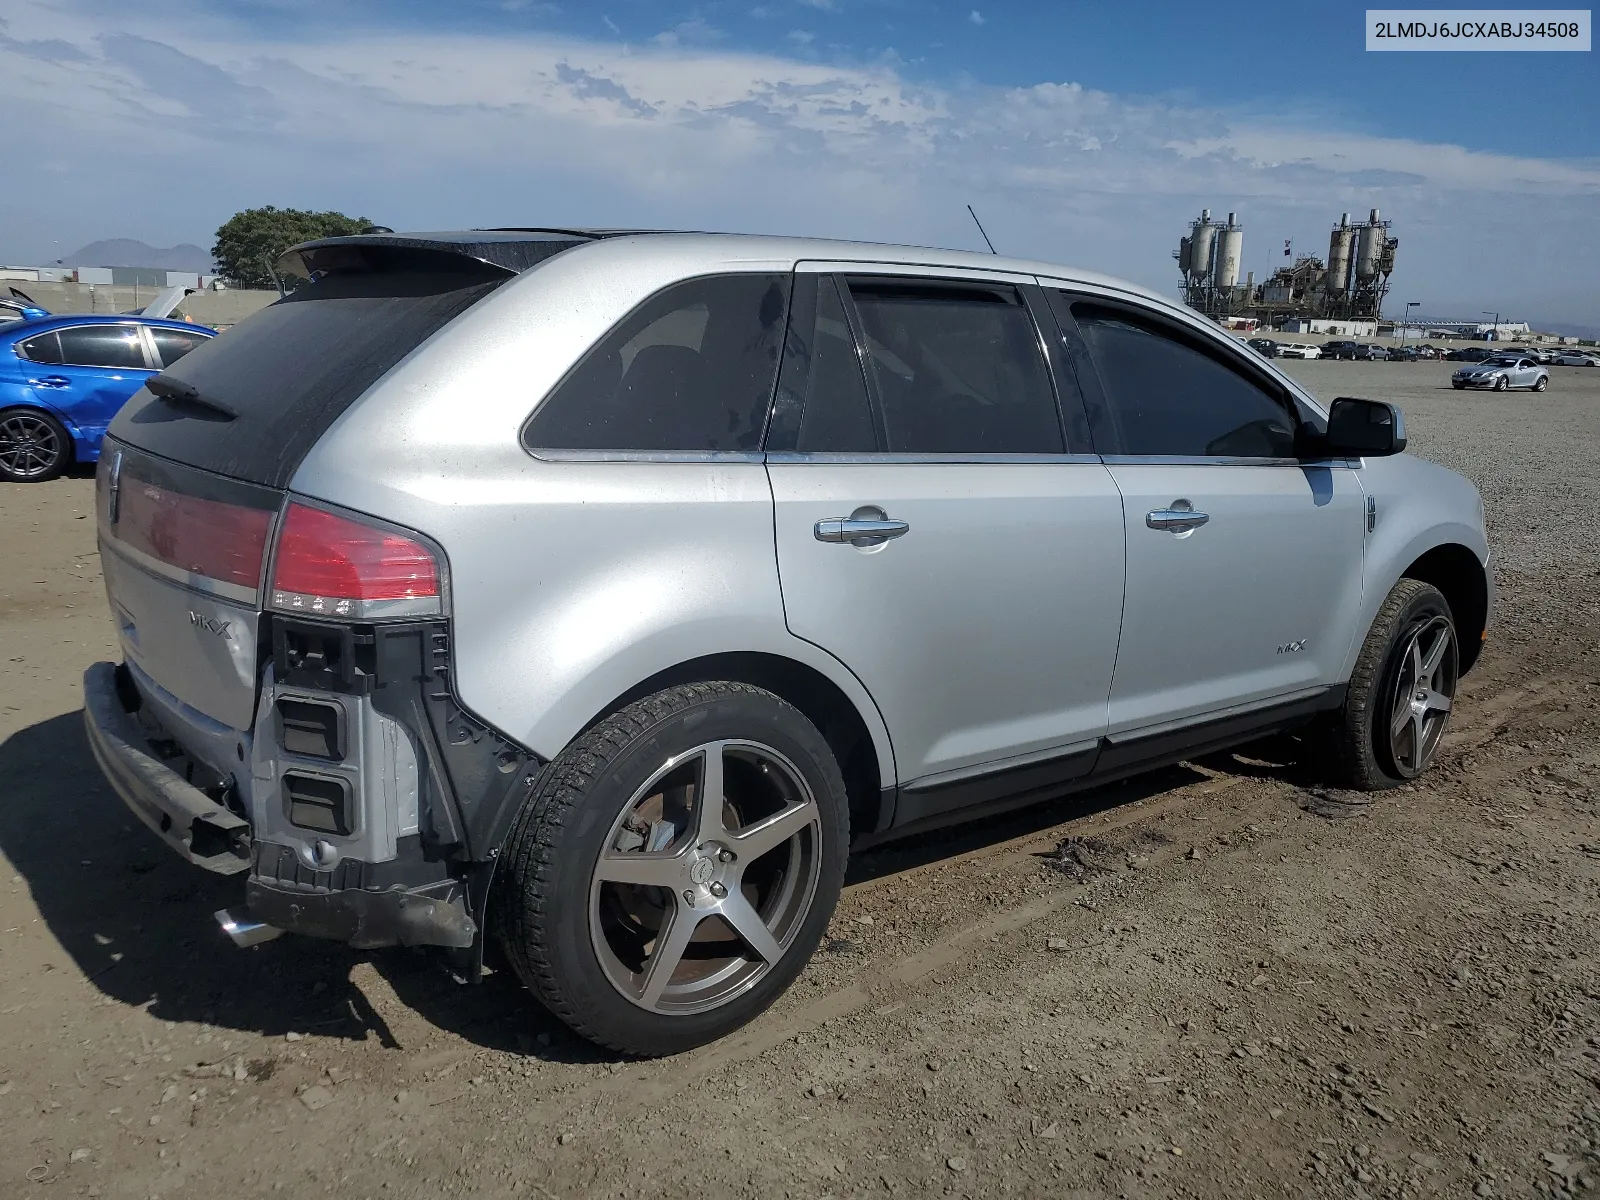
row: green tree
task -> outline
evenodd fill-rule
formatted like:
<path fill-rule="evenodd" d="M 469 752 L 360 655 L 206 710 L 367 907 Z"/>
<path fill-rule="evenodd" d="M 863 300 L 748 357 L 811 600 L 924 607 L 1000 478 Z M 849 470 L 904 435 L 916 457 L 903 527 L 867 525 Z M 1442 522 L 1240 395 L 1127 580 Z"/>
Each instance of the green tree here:
<path fill-rule="evenodd" d="M 363 233 L 375 227 L 365 218 L 348 216 L 334 211 L 318 212 L 267 207 L 239 211 L 218 229 L 212 255 L 223 276 L 236 286 L 251 288 L 272 288 L 276 286 L 270 266 L 287 249 L 297 244 L 319 238 Z"/>

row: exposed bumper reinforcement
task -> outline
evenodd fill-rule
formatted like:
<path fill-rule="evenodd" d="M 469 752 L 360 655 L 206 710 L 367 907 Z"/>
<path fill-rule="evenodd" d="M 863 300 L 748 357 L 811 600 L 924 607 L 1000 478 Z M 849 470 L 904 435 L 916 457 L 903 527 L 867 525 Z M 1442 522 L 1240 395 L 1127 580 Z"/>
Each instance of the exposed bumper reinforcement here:
<path fill-rule="evenodd" d="M 250 824 L 212 800 L 152 753 L 137 723 L 123 705 L 117 684 L 115 663 L 94 663 L 84 674 L 85 725 L 89 744 L 99 767 L 115 791 L 137 817 L 185 860 L 218 874 L 232 875 L 250 870 L 251 863 Z"/>
<path fill-rule="evenodd" d="M 444 899 L 402 889 L 324 891 L 275 886 L 253 876 L 246 884 L 246 904 L 252 919 L 291 932 L 344 942 L 359 950 L 398 945 L 432 945 L 456 948 L 472 947 L 478 927 L 459 898 Z"/>

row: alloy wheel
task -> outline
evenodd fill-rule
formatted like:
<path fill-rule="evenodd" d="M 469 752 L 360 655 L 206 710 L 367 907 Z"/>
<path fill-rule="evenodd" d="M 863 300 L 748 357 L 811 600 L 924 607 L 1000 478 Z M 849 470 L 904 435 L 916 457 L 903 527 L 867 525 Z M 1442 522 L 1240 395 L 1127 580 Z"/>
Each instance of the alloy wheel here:
<path fill-rule="evenodd" d="M 1441 740 L 1451 712 L 1458 679 L 1458 656 L 1454 629 L 1448 616 L 1436 615 L 1418 625 L 1408 636 L 1400 655 L 1399 667 L 1390 701 L 1389 750 L 1396 770 L 1404 778 L 1415 778 L 1427 768 Z"/>
<path fill-rule="evenodd" d="M 630 799 L 616 818 L 591 873 L 589 912 L 591 942 L 610 984 L 633 1004 L 664 1015 L 684 1015 L 718 1008 L 751 989 L 781 959 L 810 912 L 822 868 L 820 807 L 800 771 L 778 751 L 755 741 L 727 740 L 703 744 L 667 760 Z"/>
<path fill-rule="evenodd" d="M 15 479 L 31 479 L 49 474 L 58 464 L 62 451 L 59 434 L 45 418 L 26 412 L 13 412 L 0 419 L 0 465 Z"/>

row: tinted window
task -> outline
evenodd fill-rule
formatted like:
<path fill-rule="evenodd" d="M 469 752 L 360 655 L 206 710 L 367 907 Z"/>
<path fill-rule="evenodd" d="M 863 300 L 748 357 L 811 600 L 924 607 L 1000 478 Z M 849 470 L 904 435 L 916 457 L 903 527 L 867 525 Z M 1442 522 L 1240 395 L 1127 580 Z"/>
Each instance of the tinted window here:
<path fill-rule="evenodd" d="M 164 404 L 141 389 L 119 413 L 110 430 L 118 440 L 217 473 L 282 488 L 310 448 L 348 407 L 383 375 L 422 342 L 511 276 L 496 269 L 470 264 L 453 271 L 337 273 L 304 285 L 188 354 L 165 372 L 239 414 L 231 421 L 215 420 L 202 408 Z"/>
<path fill-rule="evenodd" d="M 1116 310 L 1081 304 L 1073 305 L 1074 316 L 1096 362 L 1119 435 L 1121 453 L 1141 455 L 1292 457 L 1295 429 L 1286 409 L 1255 383 L 1160 324 L 1135 318 Z"/>
<path fill-rule="evenodd" d="M 1062 453 L 1064 444 L 1048 373 L 1033 321 L 1015 288 L 941 284 L 902 280 L 855 280 L 850 283 L 882 412 L 888 451 L 915 453 Z"/>
<path fill-rule="evenodd" d="M 772 397 L 787 304 L 788 276 L 752 274 L 701 278 L 674 285 L 645 302 L 595 346 L 535 412 L 524 434 L 525 445 L 537 449 L 679 452 L 759 450 Z"/>
<path fill-rule="evenodd" d="M 828 276 L 802 275 L 797 278 L 778 392 L 767 442 L 768 450 L 816 453 L 871 453 L 878 449 L 861 363 L 835 280 Z"/>
<path fill-rule="evenodd" d="M 60 364 L 62 360 L 57 334 L 53 331 L 48 331 L 21 343 L 18 348 L 24 357 L 34 362 L 44 364 Z"/>
<path fill-rule="evenodd" d="M 182 330 L 152 327 L 150 331 L 155 341 L 162 364 L 168 367 L 209 339 L 204 334 Z"/>
<path fill-rule="evenodd" d="M 137 327 L 125 325 L 99 325 L 59 329 L 62 362 L 73 365 L 146 370 L 142 341 Z"/>

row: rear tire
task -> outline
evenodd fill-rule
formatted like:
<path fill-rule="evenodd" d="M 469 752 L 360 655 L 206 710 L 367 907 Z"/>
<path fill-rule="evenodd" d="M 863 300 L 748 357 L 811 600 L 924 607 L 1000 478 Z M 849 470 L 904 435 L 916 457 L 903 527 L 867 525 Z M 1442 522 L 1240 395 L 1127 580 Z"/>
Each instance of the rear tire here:
<path fill-rule="evenodd" d="M 1419 580 L 1402 578 L 1391 590 L 1379 610 L 1356 661 L 1344 703 L 1330 731 L 1331 769 L 1341 785 L 1365 792 L 1397 787 L 1423 774 L 1431 764 L 1446 729 L 1459 677 L 1459 650 L 1454 619 L 1447 600 L 1435 587 Z"/>
<path fill-rule="evenodd" d="M 72 440 L 60 422 L 50 414 L 40 409 L 18 407 L 0 411 L 0 481 L 19 483 L 45 482 L 58 476 L 73 459 Z"/>
<path fill-rule="evenodd" d="M 807 962 L 826 929 L 842 887 L 849 840 L 849 805 L 843 777 L 826 741 L 805 716 L 771 692 L 741 683 L 707 682 L 672 687 L 629 705 L 582 734 L 541 773 L 504 847 L 496 932 L 519 978 L 576 1033 L 626 1055 L 674 1054 L 723 1037 L 756 1017 L 785 991 Z M 721 801 L 713 807 L 698 803 L 703 789 Z"/>
<path fill-rule="evenodd" d="M 1548 385 L 1548 377 L 1540 377 L 1533 386 L 1532 390 L 1536 392 L 1541 392 L 1545 391 Z"/>

